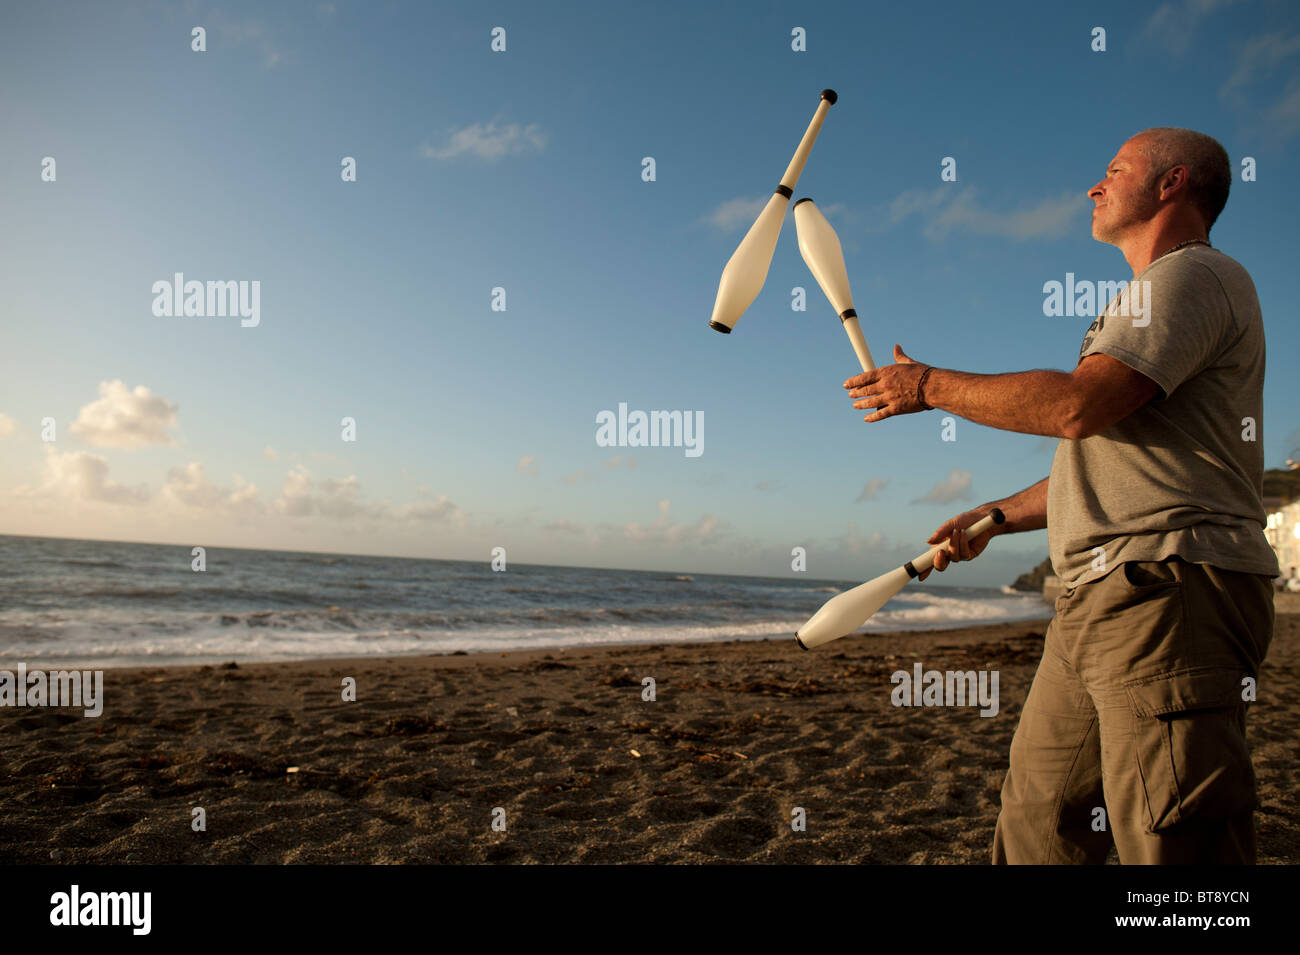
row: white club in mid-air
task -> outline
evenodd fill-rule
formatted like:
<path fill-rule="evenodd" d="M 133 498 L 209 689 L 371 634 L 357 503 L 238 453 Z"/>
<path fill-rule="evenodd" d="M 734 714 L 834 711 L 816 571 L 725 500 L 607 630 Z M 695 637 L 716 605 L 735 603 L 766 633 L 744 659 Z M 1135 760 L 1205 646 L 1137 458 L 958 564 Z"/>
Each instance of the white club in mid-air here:
<path fill-rule="evenodd" d="M 950 542 L 946 541 L 898 568 L 850 590 L 840 593 L 825 603 L 796 634 L 796 640 L 803 649 L 810 649 L 850 634 L 864 623 L 911 580 L 932 567 L 937 551 L 950 549 Z M 996 524 L 1002 524 L 1006 518 L 1000 509 L 994 508 L 989 514 L 965 530 L 968 538 L 978 537 Z"/>
<path fill-rule="evenodd" d="M 710 323 L 711 328 L 723 333 L 730 333 L 737 320 L 756 298 L 766 279 L 790 198 L 829 109 L 838 100 L 834 90 L 822 90 L 819 106 L 778 186 L 726 265 L 722 273 Z"/>
<path fill-rule="evenodd" d="M 854 307 L 840 241 L 833 228 L 810 198 L 802 198 L 794 204 L 793 209 L 800 251 L 805 262 L 840 318 L 864 372 L 872 372 L 875 367 Z"/>

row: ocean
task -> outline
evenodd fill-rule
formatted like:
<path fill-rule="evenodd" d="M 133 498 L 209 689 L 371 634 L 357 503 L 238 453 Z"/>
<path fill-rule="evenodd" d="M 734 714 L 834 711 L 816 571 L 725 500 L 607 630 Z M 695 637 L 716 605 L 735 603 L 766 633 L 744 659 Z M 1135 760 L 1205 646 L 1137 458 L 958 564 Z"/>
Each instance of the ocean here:
<path fill-rule="evenodd" d="M 789 637 L 829 597 L 862 581 L 691 574 L 511 564 L 505 572 L 492 572 L 489 563 L 222 548 L 207 548 L 205 573 L 192 571 L 190 549 L 183 546 L 0 536 L 0 669 L 24 662 L 30 667 L 93 667 L 247 662 L 337 657 L 494 651 L 652 642 L 673 643 Z M 864 631 L 943 628 L 1050 616 L 1050 608 L 1036 595 L 987 588 L 938 586 L 931 581 L 906 588 L 870 620 Z"/>

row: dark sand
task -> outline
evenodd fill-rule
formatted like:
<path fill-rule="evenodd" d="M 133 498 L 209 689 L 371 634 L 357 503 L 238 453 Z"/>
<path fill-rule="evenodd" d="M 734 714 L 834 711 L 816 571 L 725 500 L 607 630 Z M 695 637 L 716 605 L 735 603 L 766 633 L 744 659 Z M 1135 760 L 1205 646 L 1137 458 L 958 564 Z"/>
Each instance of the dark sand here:
<path fill-rule="evenodd" d="M 792 640 L 276 664 L 107 670 L 104 716 L 91 720 L 71 711 L 0 708 L 0 862 L 45 863 L 761 862 L 987 863 L 1011 737 L 1041 649 L 1044 621 L 847 639 L 818 651 L 801 652 Z M 1275 637 L 1249 720 L 1261 802 L 1257 818 L 1260 863 L 1300 863 L 1300 745 L 1300 618 L 1280 599 Z M 889 676 L 919 661 L 929 670 L 1000 670 L 1001 707 L 996 717 L 980 718 L 977 707 L 893 707 Z M 340 700 L 344 676 L 356 677 L 359 702 Z M 807 832 L 791 831 L 793 808 L 807 810 Z M 192 808 L 206 810 L 207 832 L 191 830 Z M 493 807 L 505 808 L 507 832 L 491 830 Z M 645 676 L 657 681 L 657 702 L 641 701 Z"/>

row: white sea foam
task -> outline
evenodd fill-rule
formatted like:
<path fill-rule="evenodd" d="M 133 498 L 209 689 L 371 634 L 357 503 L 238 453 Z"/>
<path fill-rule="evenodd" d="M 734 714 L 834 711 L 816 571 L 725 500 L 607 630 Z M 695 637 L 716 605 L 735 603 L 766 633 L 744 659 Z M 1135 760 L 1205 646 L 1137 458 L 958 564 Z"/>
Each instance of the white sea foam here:
<path fill-rule="evenodd" d="M 7 627 L 0 644 L 0 661 L 26 661 L 31 665 L 114 666 L 276 661 L 318 658 L 499 651 L 644 643 L 694 643 L 741 639 L 790 638 L 806 620 L 808 615 L 790 614 L 745 621 L 690 624 L 621 623 L 612 619 L 578 625 L 473 627 L 458 629 L 318 628 L 327 615 L 305 614 L 294 627 L 257 624 L 258 615 L 240 615 L 235 625 L 214 625 L 211 615 L 153 617 L 131 622 L 125 613 L 102 614 L 97 621 L 45 618 L 40 627 Z M 868 633 L 896 630 L 922 630 L 1047 617 L 1051 610 L 1036 596 L 963 595 L 950 596 L 934 591 L 917 590 L 898 594 L 862 628 Z"/>

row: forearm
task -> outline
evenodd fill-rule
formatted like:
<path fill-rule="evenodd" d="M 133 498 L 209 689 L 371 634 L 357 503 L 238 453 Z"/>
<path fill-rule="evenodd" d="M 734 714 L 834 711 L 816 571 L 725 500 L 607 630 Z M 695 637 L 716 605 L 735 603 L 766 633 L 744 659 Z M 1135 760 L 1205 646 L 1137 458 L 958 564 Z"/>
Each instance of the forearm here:
<path fill-rule="evenodd" d="M 925 381 L 923 395 L 925 402 L 935 408 L 947 411 L 974 422 L 1002 430 L 1061 438 L 1066 437 L 1078 411 L 1072 376 L 1066 372 L 1042 370 L 990 375 L 974 374 L 935 367 Z"/>
<path fill-rule="evenodd" d="M 1034 485 L 1000 501 L 991 502 L 990 507 L 996 507 L 1002 511 L 1006 519 L 1002 525 L 997 526 L 996 534 L 1016 533 L 1044 529 L 1047 525 L 1047 499 L 1050 475 Z"/>

